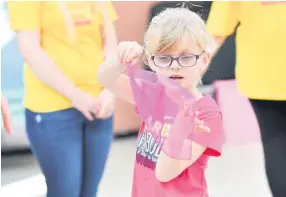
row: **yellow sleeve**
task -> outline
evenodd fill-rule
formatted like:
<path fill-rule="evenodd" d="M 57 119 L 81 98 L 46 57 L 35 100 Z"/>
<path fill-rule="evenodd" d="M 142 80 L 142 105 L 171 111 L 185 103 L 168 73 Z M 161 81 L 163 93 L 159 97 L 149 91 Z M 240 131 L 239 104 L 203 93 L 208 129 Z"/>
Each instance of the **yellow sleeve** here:
<path fill-rule="evenodd" d="M 116 21 L 118 18 L 118 16 L 114 7 L 112 4 L 112 2 L 108 1 L 103 2 L 105 5 L 111 20 L 114 21 Z M 99 23 L 102 24 L 103 24 L 103 19 L 102 14 L 100 14 L 98 15 L 97 15 Z M 96 5 L 97 9 L 101 9 L 97 6 Z M 97 10 L 100 12 L 98 13 L 101 13 L 101 10 Z"/>
<path fill-rule="evenodd" d="M 227 36 L 231 35 L 234 31 L 239 22 L 239 18 L 240 2 L 224 1 L 213 1 L 208 19 L 207 24 L 207 31 L 214 36 Z"/>
<path fill-rule="evenodd" d="M 11 28 L 16 31 L 27 30 L 35 30 L 40 29 L 41 12 L 41 8 L 42 2 L 38 1 L 21 2 L 19 1 L 7 1 L 9 15 Z"/>

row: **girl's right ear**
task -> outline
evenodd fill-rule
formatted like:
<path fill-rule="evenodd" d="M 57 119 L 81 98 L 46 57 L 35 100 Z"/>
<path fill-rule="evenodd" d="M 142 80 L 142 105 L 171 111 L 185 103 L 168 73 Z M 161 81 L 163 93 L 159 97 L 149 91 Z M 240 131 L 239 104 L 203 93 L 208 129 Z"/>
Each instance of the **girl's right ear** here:
<path fill-rule="evenodd" d="M 148 59 L 146 54 L 144 54 L 142 58 L 143 62 L 145 65 L 149 65 Z"/>
<path fill-rule="evenodd" d="M 144 43 L 142 46 L 143 50 L 143 53 L 142 60 L 145 65 L 149 65 L 147 52 L 146 51 L 146 47 Z"/>

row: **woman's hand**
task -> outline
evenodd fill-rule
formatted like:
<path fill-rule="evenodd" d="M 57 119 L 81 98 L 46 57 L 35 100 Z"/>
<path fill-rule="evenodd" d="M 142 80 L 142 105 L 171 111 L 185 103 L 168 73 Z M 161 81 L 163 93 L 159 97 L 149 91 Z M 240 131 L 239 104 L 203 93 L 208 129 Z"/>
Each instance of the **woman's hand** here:
<path fill-rule="evenodd" d="M 71 97 L 71 101 L 74 107 L 82 113 L 87 119 L 91 121 L 97 118 L 101 119 L 105 119 L 109 117 L 113 114 L 115 106 L 115 101 L 116 99 L 114 95 L 109 91 L 105 89 L 101 92 L 101 93 L 99 97 L 94 97 L 80 90 L 78 90 L 74 93 L 72 99 Z"/>
<path fill-rule="evenodd" d="M 73 94 L 70 100 L 75 108 L 81 112 L 87 119 L 91 121 L 95 119 L 98 112 L 99 112 L 100 108 L 100 103 L 98 98 L 93 97 L 79 89 L 77 89 Z"/>
<path fill-rule="evenodd" d="M 101 92 L 101 93 L 98 99 L 99 99 L 99 111 L 96 116 L 97 118 L 101 119 L 105 119 L 111 117 L 113 113 L 115 108 L 115 104 L 116 98 L 109 90 L 105 89 Z"/>
<path fill-rule="evenodd" d="M 137 42 L 129 41 L 122 41 L 124 42 L 120 42 L 118 46 L 118 58 L 120 63 L 123 64 L 130 63 L 135 64 L 142 58 L 143 52 L 143 47 L 139 44 Z"/>
<path fill-rule="evenodd" d="M 1 96 L 1 111 L 3 123 L 4 128 L 7 133 L 11 134 L 12 130 L 11 116 L 10 113 L 7 100 L 6 101 L 5 97 Z"/>

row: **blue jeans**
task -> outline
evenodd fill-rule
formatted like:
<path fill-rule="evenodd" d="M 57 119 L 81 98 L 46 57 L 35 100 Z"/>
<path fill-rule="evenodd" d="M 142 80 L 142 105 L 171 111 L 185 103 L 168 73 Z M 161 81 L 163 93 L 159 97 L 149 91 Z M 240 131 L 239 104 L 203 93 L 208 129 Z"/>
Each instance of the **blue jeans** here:
<path fill-rule="evenodd" d="M 47 113 L 35 113 L 27 109 L 25 110 L 26 120 L 26 129 L 31 146 L 31 150 L 38 161 L 46 180 L 47 188 L 47 197 L 95 197 L 97 193 L 99 183 L 102 177 L 113 137 L 113 118 L 109 118 L 104 120 L 97 119 L 93 121 L 89 121 L 76 109 L 71 108 L 69 109 Z"/>

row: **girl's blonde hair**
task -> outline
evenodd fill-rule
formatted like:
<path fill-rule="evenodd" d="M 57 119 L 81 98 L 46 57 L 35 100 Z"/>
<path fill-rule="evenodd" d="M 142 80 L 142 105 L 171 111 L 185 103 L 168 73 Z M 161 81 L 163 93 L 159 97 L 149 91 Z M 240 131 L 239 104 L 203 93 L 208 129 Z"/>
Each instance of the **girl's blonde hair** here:
<path fill-rule="evenodd" d="M 145 50 L 150 53 L 161 53 L 170 51 L 180 41 L 187 42 L 191 39 L 195 41 L 202 51 L 211 53 L 215 51 L 218 45 L 213 37 L 207 32 L 205 22 L 201 19 L 199 15 L 193 12 L 186 8 L 168 8 L 161 12 L 153 18 L 145 34 L 144 42 L 145 44 Z"/>

